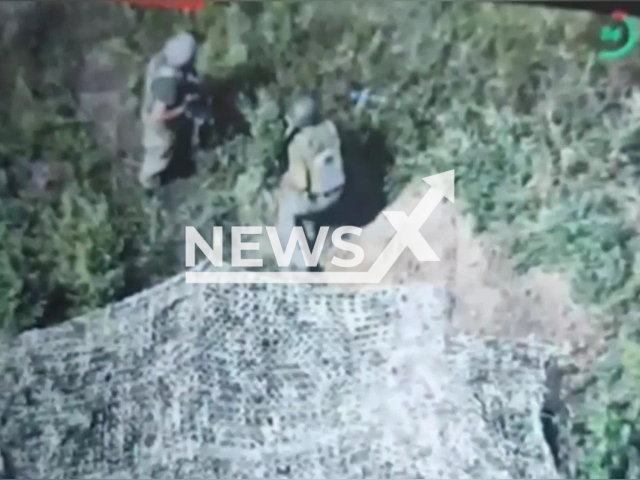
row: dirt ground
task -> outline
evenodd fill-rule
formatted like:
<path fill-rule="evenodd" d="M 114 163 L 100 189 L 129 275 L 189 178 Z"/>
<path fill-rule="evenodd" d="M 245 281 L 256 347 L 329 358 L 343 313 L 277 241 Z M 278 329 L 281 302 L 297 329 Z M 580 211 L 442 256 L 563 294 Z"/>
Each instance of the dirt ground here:
<path fill-rule="evenodd" d="M 520 340 L 531 339 L 553 343 L 573 357 L 577 364 L 589 363 L 596 357 L 602 336 L 596 320 L 571 300 L 568 282 L 559 275 L 534 269 L 521 276 L 516 273 L 504 250 L 494 239 L 474 235 L 472 219 L 459 213 L 463 208 L 461 201 L 440 203 L 420 231 L 442 261 L 419 264 L 411 251 L 406 249 L 384 279 L 384 283 L 404 283 L 411 282 L 444 283 L 450 287 L 456 298 L 456 308 L 452 316 L 453 326 L 471 333 L 491 337 L 503 337 Z M 364 228 L 361 236 L 356 241 L 365 251 L 365 261 L 359 269 L 367 270 L 396 232 L 381 213 L 376 220 Z M 429 187 L 419 181 L 408 186 L 398 198 L 386 210 L 404 211 L 408 216 Z M 340 270 L 327 262 L 327 271 Z M 337 252 L 327 252 L 328 258 Z"/>

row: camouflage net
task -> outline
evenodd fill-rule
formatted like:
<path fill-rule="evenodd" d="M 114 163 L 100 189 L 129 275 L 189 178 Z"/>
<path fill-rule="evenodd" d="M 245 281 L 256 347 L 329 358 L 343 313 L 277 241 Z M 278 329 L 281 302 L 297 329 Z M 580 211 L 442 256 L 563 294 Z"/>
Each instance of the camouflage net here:
<path fill-rule="evenodd" d="M 424 285 L 348 290 L 306 285 L 187 285 L 180 276 L 109 308 L 49 329 L 24 333 L 4 348 L 0 378 L 0 446 L 7 476 L 18 478 L 432 478 L 558 478 L 541 432 L 539 416 L 544 387 L 544 363 L 551 353 L 544 347 L 473 339 L 450 332 L 449 319 L 455 301 L 444 288 Z"/>

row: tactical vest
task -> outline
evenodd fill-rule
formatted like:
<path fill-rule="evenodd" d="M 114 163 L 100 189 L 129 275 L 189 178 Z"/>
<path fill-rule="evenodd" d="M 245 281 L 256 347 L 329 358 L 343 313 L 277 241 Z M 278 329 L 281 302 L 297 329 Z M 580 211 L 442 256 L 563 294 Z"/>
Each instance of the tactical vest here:
<path fill-rule="evenodd" d="M 335 125 L 328 120 L 317 125 L 294 130 L 287 139 L 288 169 L 295 177 L 295 181 L 305 185 L 307 192 L 311 198 L 329 195 L 342 188 L 345 182 L 340 141 Z"/>

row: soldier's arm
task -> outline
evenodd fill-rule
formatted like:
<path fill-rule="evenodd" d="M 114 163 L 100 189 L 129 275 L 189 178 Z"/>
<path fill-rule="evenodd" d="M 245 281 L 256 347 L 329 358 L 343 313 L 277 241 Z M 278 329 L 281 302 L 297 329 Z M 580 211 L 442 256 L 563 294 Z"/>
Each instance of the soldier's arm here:
<path fill-rule="evenodd" d="M 154 80 L 151 85 L 151 90 L 154 100 L 151 110 L 150 117 L 152 121 L 161 122 L 173 119 L 183 114 L 186 109 L 186 104 L 184 103 L 170 110 L 167 106 L 176 104 L 178 84 L 174 78 L 168 77 L 162 77 Z"/>
<path fill-rule="evenodd" d="M 156 100 L 153 105 L 150 117 L 153 121 L 160 122 L 170 120 L 177 117 L 181 115 L 185 112 L 186 108 L 185 103 L 173 109 L 168 109 L 166 104 L 158 100 Z"/>
<path fill-rule="evenodd" d="M 305 160 L 305 153 L 299 140 L 294 138 L 288 147 L 288 157 L 289 161 L 288 168 L 282 179 L 282 183 L 283 187 L 301 192 L 304 192 L 308 190 L 308 171 L 307 164 Z"/>
<path fill-rule="evenodd" d="M 289 171 L 285 173 L 282 179 L 282 187 L 288 190 L 294 190 L 301 193 L 307 190 L 306 185 L 299 181 L 299 176 L 296 175 Z"/>

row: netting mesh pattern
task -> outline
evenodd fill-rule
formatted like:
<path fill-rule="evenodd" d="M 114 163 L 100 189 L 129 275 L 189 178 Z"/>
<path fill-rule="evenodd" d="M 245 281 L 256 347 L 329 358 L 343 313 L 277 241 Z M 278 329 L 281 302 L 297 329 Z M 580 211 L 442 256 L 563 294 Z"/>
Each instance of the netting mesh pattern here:
<path fill-rule="evenodd" d="M 348 291 L 308 285 L 187 285 L 182 276 L 111 307 L 51 329 L 26 333 L 4 348 L 0 375 L 0 448 L 17 478 L 290 478 L 294 479 L 399 478 L 554 478 L 555 473 L 537 419 L 543 392 L 543 363 L 549 353 L 546 348 L 477 340 L 450 332 L 449 319 L 454 300 L 443 287 L 419 286 Z"/>

